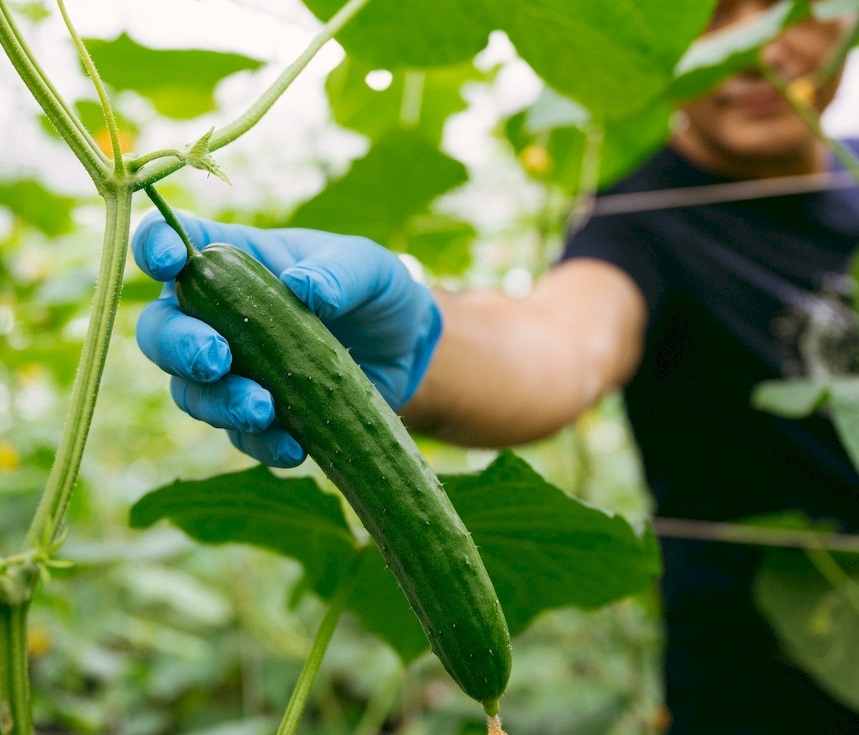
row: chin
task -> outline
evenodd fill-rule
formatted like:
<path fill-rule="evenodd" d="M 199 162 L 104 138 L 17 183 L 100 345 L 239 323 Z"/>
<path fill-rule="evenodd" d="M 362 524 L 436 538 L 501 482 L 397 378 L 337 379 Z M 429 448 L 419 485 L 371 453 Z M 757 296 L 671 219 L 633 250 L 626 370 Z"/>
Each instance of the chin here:
<path fill-rule="evenodd" d="M 693 162 L 719 173 L 752 177 L 760 177 L 808 173 L 818 165 L 820 144 L 814 134 L 798 116 L 792 113 L 765 117 L 735 119 L 714 115 L 702 125 L 692 121 L 677 138 L 678 146 Z"/>

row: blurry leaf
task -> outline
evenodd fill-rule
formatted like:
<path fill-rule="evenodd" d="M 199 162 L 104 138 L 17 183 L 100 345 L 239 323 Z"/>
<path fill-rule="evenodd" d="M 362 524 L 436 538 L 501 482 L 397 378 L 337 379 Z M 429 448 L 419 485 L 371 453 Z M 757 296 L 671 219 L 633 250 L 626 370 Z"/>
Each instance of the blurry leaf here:
<path fill-rule="evenodd" d="M 677 64 L 671 92 L 674 97 L 680 99 L 697 96 L 705 93 L 730 74 L 743 69 L 756 67 L 761 49 L 787 26 L 809 13 L 806 0 L 782 0 L 757 18 L 722 31 L 709 34 L 695 42 Z"/>
<path fill-rule="evenodd" d="M 414 256 L 428 269 L 438 275 L 461 275 L 472 263 L 472 252 L 471 245 L 477 234 L 472 224 L 441 214 L 426 213 L 417 215 L 409 219 L 405 226 L 402 251 Z"/>
<path fill-rule="evenodd" d="M 859 378 L 842 378 L 831 380 L 829 386 L 829 397 L 828 404 L 837 433 L 855 468 L 859 471 Z"/>
<path fill-rule="evenodd" d="M 825 406 L 829 409 L 837 433 L 855 468 L 859 469 L 859 378 L 844 377 L 765 381 L 757 386 L 752 396 L 753 407 L 787 418 L 803 418 Z"/>
<path fill-rule="evenodd" d="M 376 68 L 393 69 L 405 66 L 423 67 L 469 61 L 485 45 L 491 30 L 505 31 L 523 59 L 552 86 L 570 96 L 601 117 L 618 117 L 639 109 L 668 88 L 676 62 L 707 22 L 715 0 L 677 0 L 671 3 L 635 0 L 596 3 L 586 0 L 473 0 L 463 3 L 450 0 L 405 0 L 370 4 L 338 38 L 349 53 Z M 340 0 L 304 0 L 321 18 L 329 18 L 341 5 Z"/>
<path fill-rule="evenodd" d="M 76 200 L 71 197 L 62 196 L 48 190 L 37 180 L 21 179 L 0 183 L 0 206 L 8 208 L 13 214 L 52 238 L 69 231 L 73 226 L 72 213 L 76 205 Z"/>
<path fill-rule="evenodd" d="M 25 0 L 23 1 L 11 2 L 10 6 L 16 15 L 23 17 L 32 22 L 39 22 L 44 20 L 49 17 L 51 13 L 44 2 L 40 0 Z"/>
<path fill-rule="evenodd" d="M 506 0 L 504 12 L 499 13 L 502 25 L 519 53 L 543 79 L 559 91 L 568 95 L 587 108 L 598 118 L 619 118 L 643 108 L 646 103 L 662 94 L 670 82 L 675 64 L 708 20 L 714 4 L 713 0 L 685 0 L 669 3 L 635 0 L 596 3 L 586 0 Z"/>
<path fill-rule="evenodd" d="M 826 691 L 849 706 L 859 710 L 859 668 L 856 664 L 859 650 L 859 555 L 833 555 L 831 559 L 835 560 L 850 577 L 834 586 L 821 576 L 805 552 L 780 550 L 768 552 L 756 579 L 755 594 L 757 604 L 795 660 L 814 677 Z"/>
<path fill-rule="evenodd" d="M 377 138 L 393 127 L 405 127 L 419 131 L 429 140 L 437 144 L 441 141 L 444 124 L 449 116 L 467 107 L 460 90 L 466 82 L 482 78 L 480 74 L 471 63 L 427 69 L 399 69 L 391 72 L 390 82 L 383 90 L 370 87 L 371 73 L 378 75 L 382 70 L 348 56 L 327 78 L 326 89 L 334 118 L 339 125 L 355 130 L 373 139 Z M 416 99 L 406 102 L 406 95 L 414 95 Z M 409 119 L 413 113 L 417 119 Z"/>
<path fill-rule="evenodd" d="M 506 120 L 504 131 L 526 173 L 538 181 L 554 184 L 571 197 L 579 192 L 582 181 L 582 169 L 586 135 L 582 126 L 588 125 L 588 119 L 579 113 L 580 108 L 559 103 L 554 92 L 540 97 L 534 105 Z M 632 170 L 667 141 L 669 134 L 670 107 L 664 102 L 654 102 L 651 106 L 633 116 L 610 121 L 605 126 L 599 164 L 598 187 L 609 186 Z"/>
<path fill-rule="evenodd" d="M 210 111 L 215 108 L 214 89 L 219 81 L 237 72 L 258 70 L 264 63 L 243 55 L 206 50 L 154 49 L 138 44 L 125 33 L 113 40 L 85 39 L 85 43 L 105 83 L 117 90 L 132 90 L 148 98 L 161 114 L 178 119 L 190 119 Z"/>
<path fill-rule="evenodd" d="M 756 386 L 752 395 L 752 403 L 753 407 L 787 418 L 801 418 L 809 415 L 820 408 L 822 404 L 826 401 L 829 381 L 825 379 L 797 379 L 795 380 L 782 380 L 764 381 Z"/>
<path fill-rule="evenodd" d="M 220 590 L 215 589 L 190 573 L 161 565 L 142 565 L 136 564 L 123 567 L 119 570 L 123 584 L 127 587 L 131 597 L 137 602 L 135 608 L 155 605 L 178 614 L 192 623 L 195 629 L 205 626 L 222 626 L 229 622 L 232 614 L 231 606 Z"/>
<path fill-rule="evenodd" d="M 270 718 L 258 717 L 254 719 L 243 719 L 239 721 L 230 722 L 191 731 L 184 732 L 183 735 L 268 735 L 277 728 L 277 722 Z"/>
<path fill-rule="evenodd" d="M 486 45 L 492 25 L 488 11 L 489 0 L 471 0 L 465 3 L 454 0 L 387 0 L 386 2 L 370 3 L 337 38 L 349 54 L 362 59 L 375 68 L 393 69 L 403 66 L 424 67 L 450 64 L 470 60 Z M 305 0 L 305 4 L 321 19 L 326 20 L 342 7 L 342 0 Z"/>
<path fill-rule="evenodd" d="M 149 493 L 132 507 L 130 522 L 133 528 L 145 528 L 166 517 L 196 540 L 214 544 L 233 542 L 250 543 L 302 561 L 307 578 L 320 589 L 331 591 L 354 553 L 355 540 L 346 522 L 338 498 L 321 492 L 311 478 L 278 479 L 261 465 L 251 469 L 196 481 L 178 481 Z"/>
<path fill-rule="evenodd" d="M 409 218 L 424 211 L 436 197 L 466 182 L 467 176 L 464 165 L 446 155 L 419 134 L 403 130 L 391 130 L 379 139 L 365 157 L 357 160 L 342 178 L 332 181 L 319 195 L 300 206 L 289 221 L 290 226 L 314 228 L 364 236 L 388 246 L 400 236 Z"/>
<path fill-rule="evenodd" d="M 569 496 L 548 483 L 525 462 L 510 452 L 503 452 L 488 468 L 479 474 L 444 477 L 445 487 L 456 509 L 473 535 L 495 586 L 512 634 L 520 632 L 543 610 L 569 605 L 586 609 L 595 608 L 644 589 L 654 581 L 662 567 L 657 539 L 649 529 L 639 535 L 623 517 L 610 514 Z"/>

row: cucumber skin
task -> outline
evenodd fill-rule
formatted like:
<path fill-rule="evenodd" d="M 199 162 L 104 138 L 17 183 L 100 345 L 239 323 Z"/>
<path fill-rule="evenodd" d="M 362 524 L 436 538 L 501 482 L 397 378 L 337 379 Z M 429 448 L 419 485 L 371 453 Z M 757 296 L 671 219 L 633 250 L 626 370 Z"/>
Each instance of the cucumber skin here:
<path fill-rule="evenodd" d="M 344 348 L 318 319 L 276 276 L 250 255 L 231 245 L 216 242 L 189 259 L 176 280 L 176 294 L 182 311 L 212 326 L 230 343 L 233 372 L 261 383 L 274 397 L 276 418 L 298 441 L 343 494 L 375 541 L 421 624 L 435 654 L 463 691 L 493 713 L 507 684 L 511 666 L 510 638 L 500 603 L 474 543 L 434 473 L 400 420 Z"/>

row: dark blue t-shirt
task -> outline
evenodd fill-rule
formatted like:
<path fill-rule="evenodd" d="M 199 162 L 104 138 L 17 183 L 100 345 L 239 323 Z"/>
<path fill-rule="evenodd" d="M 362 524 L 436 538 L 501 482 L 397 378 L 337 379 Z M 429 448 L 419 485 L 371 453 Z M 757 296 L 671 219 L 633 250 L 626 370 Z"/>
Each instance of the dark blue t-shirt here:
<path fill-rule="evenodd" d="M 719 520 L 798 509 L 812 516 L 839 519 L 848 527 L 859 527 L 859 479 L 824 411 L 802 420 L 786 420 L 752 408 L 749 397 L 762 380 L 803 375 L 840 374 L 859 369 L 859 344 L 853 311 L 849 305 L 851 279 L 846 276 L 859 241 L 859 188 L 852 188 L 597 216 L 569 238 L 563 258 L 590 257 L 612 262 L 628 273 L 641 289 L 649 312 L 644 360 L 624 393 L 630 420 L 660 515 Z M 673 150 L 664 149 L 606 195 L 718 184 L 726 181 L 693 166 Z"/>

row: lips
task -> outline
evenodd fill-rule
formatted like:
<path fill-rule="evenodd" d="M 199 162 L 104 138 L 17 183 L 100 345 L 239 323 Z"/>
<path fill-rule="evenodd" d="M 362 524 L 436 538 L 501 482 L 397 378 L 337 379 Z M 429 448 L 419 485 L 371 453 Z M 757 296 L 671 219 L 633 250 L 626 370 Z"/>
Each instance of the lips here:
<path fill-rule="evenodd" d="M 743 75 L 729 79 L 719 90 L 716 95 L 716 102 L 722 106 L 728 107 L 747 114 L 757 116 L 773 115 L 790 110 L 790 105 L 774 87 L 762 77 Z"/>

